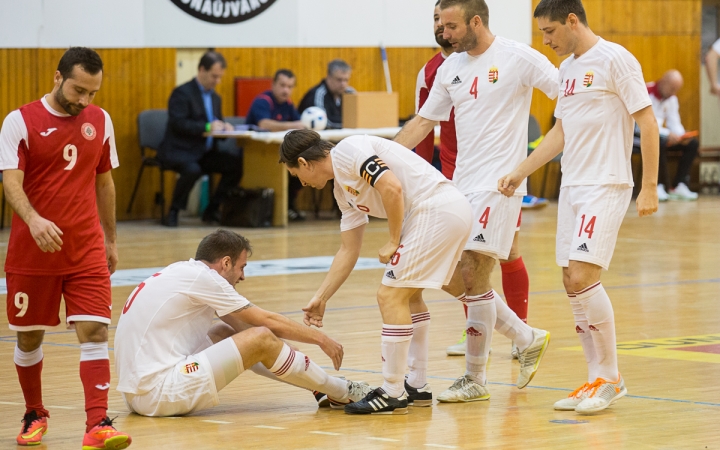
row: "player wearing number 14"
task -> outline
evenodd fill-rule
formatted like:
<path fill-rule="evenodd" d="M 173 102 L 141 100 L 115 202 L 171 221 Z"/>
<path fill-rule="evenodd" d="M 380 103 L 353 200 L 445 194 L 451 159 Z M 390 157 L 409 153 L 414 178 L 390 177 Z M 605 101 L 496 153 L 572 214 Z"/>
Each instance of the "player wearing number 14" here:
<path fill-rule="evenodd" d="M 49 413 L 43 406 L 41 383 L 43 360 L 42 343 L 45 331 L 60 324 L 59 314 L 61 295 L 65 301 L 67 325 L 75 328 L 80 342 L 80 377 L 84 389 L 87 418 L 83 449 L 125 448 L 132 442 L 129 436 L 114 429 L 106 415 L 110 377 L 107 336 L 112 304 L 109 278 L 117 263 L 115 220 L 115 190 L 110 170 L 118 166 L 112 122 L 107 112 L 90 104 L 102 84 L 103 64 L 98 54 L 91 49 L 75 47 L 63 54 L 54 77 L 54 87 L 51 93 L 10 113 L 5 119 L 0 134 L 0 168 L 6 197 L 15 212 L 8 247 L 5 269 L 7 273 L 7 311 L 10 328 L 18 333 L 14 359 L 26 405 L 22 429 L 16 440 L 19 445 L 38 445 L 47 430 Z"/>

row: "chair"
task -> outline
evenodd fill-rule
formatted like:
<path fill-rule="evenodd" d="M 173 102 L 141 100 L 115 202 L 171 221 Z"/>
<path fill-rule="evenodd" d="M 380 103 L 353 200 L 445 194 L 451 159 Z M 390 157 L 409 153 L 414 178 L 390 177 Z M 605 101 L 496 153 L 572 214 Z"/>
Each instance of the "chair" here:
<path fill-rule="evenodd" d="M 164 220 L 165 204 L 164 179 L 163 175 L 165 170 L 161 161 L 157 158 L 157 154 L 150 156 L 146 154 L 146 148 L 156 152 L 164 136 L 168 120 L 168 114 L 166 110 L 156 109 L 143 111 L 138 114 L 138 139 L 142 160 L 134 188 L 126 212 L 129 214 L 139 187 L 142 175 L 145 167 L 157 167 L 160 172 L 160 183 L 159 190 L 155 195 L 155 204 L 161 205 L 161 220 Z"/>

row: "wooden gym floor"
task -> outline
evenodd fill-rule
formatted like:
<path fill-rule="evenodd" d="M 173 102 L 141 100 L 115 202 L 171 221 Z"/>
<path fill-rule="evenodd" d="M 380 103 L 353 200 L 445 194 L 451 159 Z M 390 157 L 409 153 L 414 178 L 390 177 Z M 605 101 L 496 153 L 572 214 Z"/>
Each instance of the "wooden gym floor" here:
<path fill-rule="evenodd" d="M 625 220 L 610 270 L 602 280 L 614 303 L 621 367 L 630 395 L 609 409 L 592 417 L 554 411 L 551 404 L 584 382 L 585 365 L 554 257 L 556 205 L 524 214 L 520 247 L 531 277 L 530 324 L 552 331 L 551 345 L 532 384 L 524 390 L 516 390 L 517 363 L 510 360 L 510 343 L 496 332 L 489 370 L 491 401 L 468 404 L 436 404 L 431 408 L 411 408 L 409 415 L 359 417 L 317 407 L 311 393 L 245 373 L 220 393 L 221 405 L 190 417 L 155 419 L 128 414 L 113 381 L 110 399 L 111 417 L 118 416 L 116 425 L 133 436 L 133 448 L 217 449 L 224 448 L 442 448 L 662 449 L 720 448 L 720 389 L 715 371 L 720 365 L 720 197 L 705 197 L 694 203 L 673 202 L 661 204 L 657 215 L 639 220 L 632 205 Z M 329 305 L 324 330 L 345 345 L 345 360 L 340 375 L 377 384 L 381 382 L 379 347 L 380 316 L 374 298 L 383 271 L 373 269 L 354 272 Z M 51 415 L 49 431 L 40 449 L 79 449 L 84 425 L 82 390 L 78 375 L 79 350 L 74 334 L 61 327 L 47 334 L 45 343 L 44 398 Z M 151 222 L 120 223 L 119 230 L 120 269 L 156 267 L 192 257 L 199 239 L 213 229 L 186 221 L 179 229 L 168 229 Z M 255 250 L 251 261 L 333 255 L 340 244 L 337 221 L 310 221 L 284 229 L 238 230 L 250 238 Z M 442 291 L 425 291 L 432 316 L 429 380 L 436 396 L 464 371 L 464 358 L 445 356 L 445 347 L 456 342 L 464 324 L 461 306 Z M 325 273 L 305 273 L 250 278 L 238 285 L 238 290 L 256 304 L 301 320 L 301 310 L 320 283 Z M 13 448 L 23 411 L 23 401 L 12 360 L 14 341 L 4 314 L 0 319 L 0 417 L 0 448 Z M 366 232 L 362 256 L 372 258 L 386 239 L 385 222 L 372 221 Z M 113 325 L 133 286 L 113 287 Z M 300 348 L 329 371 L 329 360 L 319 349 L 303 344 Z M 10 231 L 0 232 L 2 261 Z M 498 269 L 492 278 L 496 289 L 502 290 Z"/>

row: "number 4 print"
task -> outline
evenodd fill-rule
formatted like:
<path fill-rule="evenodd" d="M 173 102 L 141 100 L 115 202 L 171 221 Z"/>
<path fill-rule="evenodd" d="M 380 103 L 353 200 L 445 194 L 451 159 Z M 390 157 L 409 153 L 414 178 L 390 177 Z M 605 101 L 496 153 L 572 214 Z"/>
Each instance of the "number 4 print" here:
<path fill-rule="evenodd" d="M 474 96 L 475 99 L 477 99 L 478 95 L 478 77 L 475 77 L 471 86 L 470 93 L 470 94 Z"/>
<path fill-rule="evenodd" d="M 488 224 L 490 211 L 490 207 L 486 207 L 485 211 L 482 214 L 479 220 L 479 223 L 483 225 L 483 229 L 486 229 Z"/>
<path fill-rule="evenodd" d="M 581 217 L 581 223 L 578 236 L 579 238 L 584 231 L 588 235 L 588 239 L 591 239 L 593 233 L 596 220 L 596 216 L 592 216 L 589 221 L 585 225 L 586 216 L 584 213 Z"/>

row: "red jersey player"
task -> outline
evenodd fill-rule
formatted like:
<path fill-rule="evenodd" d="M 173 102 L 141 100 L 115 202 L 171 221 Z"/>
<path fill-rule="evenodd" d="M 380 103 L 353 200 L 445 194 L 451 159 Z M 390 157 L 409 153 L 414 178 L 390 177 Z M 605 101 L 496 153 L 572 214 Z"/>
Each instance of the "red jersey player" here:
<path fill-rule="evenodd" d="M 61 295 L 65 301 L 67 325 L 75 328 L 80 344 L 80 376 L 84 389 L 87 418 L 83 449 L 124 449 L 131 444 L 131 437 L 114 429 L 107 415 L 110 370 L 108 354 L 108 325 L 111 320 L 110 276 L 117 264 L 115 220 L 115 189 L 110 170 L 118 165 L 112 122 L 107 112 L 90 104 L 102 83 L 102 61 L 96 52 L 88 48 L 72 47 L 62 56 L 54 76 L 54 87 L 51 93 L 10 113 L 5 119 L 0 132 L 0 168 L 3 172 L 5 195 L 16 213 L 13 219 L 5 267 L 7 274 L 7 311 L 10 328 L 18 333 L 14 359 L 26 404 L 22 429 L 16 440 L 19 445 L 38 445 L 48 429 L 47 420 L 49 414 L 42 404 L 41 375 L 43 363 L 42 343 L 45 330 L 60 325 L 59 312 Z"/>
<path fill-rule="evenodd" d="M 503 290 L 509 307 L 522 320 L 527 323 L 529 291 L 529 278 L 527 270 L 519 250 L 518 238 L 520 223 L 519 217 L 518 227 L 513 240 L 511 250 L 507 260 L 500 260 Z M 416 87 L 416 113 L 422 107 L 428 98 L 438 69 L 443 63 L 454 51 L 451 43 L 443 37 L 444 27 L 440 20 L 440 0 L 435 3 L 434 14 L 434 29 L 435 39 L 441 50 L 419 71 Z M 457 154 L 457 139 L 455 125 L 455 116 L 453 107 L 449 120 L 440 122 L 440 150 L 441 172 L 449 179 L 453 179 Z M 416 153 L 431 163 L 434 150 L 434 130 L 416 146 Z M 464 356 L 466 351 L 466 331 L 458 343 L 450 346 L 445 350 L 449 356 Z M 513 358 L 517 360 L 518 350 L 514 344 L 511 353 Z M 465 312 L 467 317 L 467 306 Z"/>

